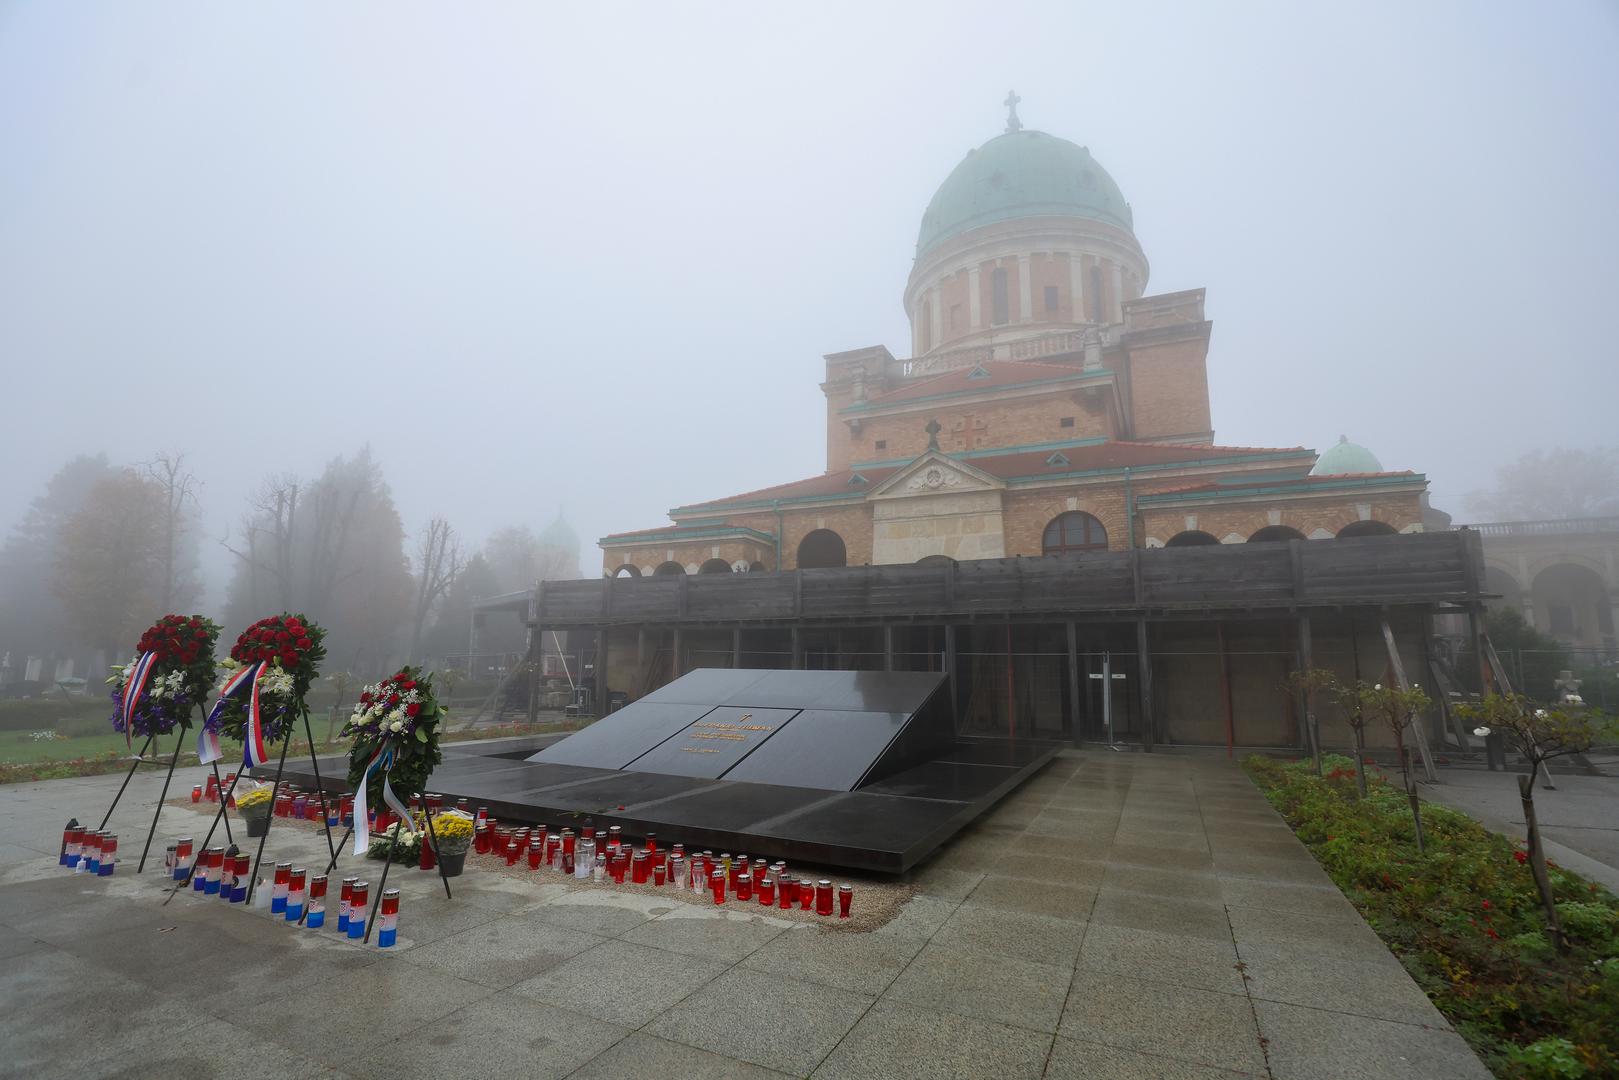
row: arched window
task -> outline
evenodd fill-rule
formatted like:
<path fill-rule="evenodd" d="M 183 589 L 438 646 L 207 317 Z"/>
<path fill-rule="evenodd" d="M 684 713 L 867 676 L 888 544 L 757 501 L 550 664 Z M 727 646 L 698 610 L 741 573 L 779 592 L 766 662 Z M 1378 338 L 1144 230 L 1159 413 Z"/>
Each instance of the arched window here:
<path fill-rule="evenodd" d="M 612 575 L 614 577 L 638 577 L 642 576 L 640 568 L 633 564 L 623 564 L 616 568 Z"/>
<path fill-rule="evenodd" d="M 1043 554 L 1049 555 L 1080 551 L 1106 550 L 1108 545 L 1106 532 L 1101 522 L 1090 514 L 1079 511 L 1071 511 L 1054 518 L 1045 528 L 1042 541 Z"/>
<path fill-rule="evenodd" d="M 953 563 L 957 561 L 948 555 L 938 554 L 934 554 L 925 556 L 917 560 L 917 565 L 925 565 L 929 566 Z"/>
<path fill-rule="evenodd" d="M 731 572 L 731 566 L 728 561 L 720 558 L 712 558 L 699 565 L 698 574 L 719 574 Z"/>
<path fill-rule="evenodd" d="M 816 529 L 805 536 L 798 547 L 797 564 L 800 569 L 843 567 L 847 565 L 847 556 L 845 543 L 837 533 L 826 529 Z"/>
<path fill-rule="evenodd" d="M 1374 520 L 1358 520 L 1343 527 L 1337 534 L 1337 538 L 1345 538 L 1386 535 L 1396 534 L 1397 530 L 1386 523 Z"/>
<path fill-rule="evenodd" d="M 1298 530 L 1288 526 L 1280 525 L 1272 525 L 1261 528 L 1248 538 L 1248 543 L 1265 542 L 1279 542 L 1297 539 L 1302 541 L 1306 537 Z"/>
<path fill-rule="evenodd" d="M 1218 538 L 1206 532 L 1198 530 L 1188 530 L 1177 534 L 1164 543 L 1166 547 L 1180 547 L 1214 545 L 1219 543 Z"/>
<path fill-rule="evenodd" d="M 753 561 L 748 564 L 746 572 L 751 573 L 756 573 L 769 572 L 768 566 L 764 563 L 760 561 Z"/>
<path fill-rule="evenodd" d="M 680 563 L 673 561 L 668 561 L 657 567 L 653 572 L 653 576 L 671 576 L 684 574 L 686 572 L 684 567 Z"/>

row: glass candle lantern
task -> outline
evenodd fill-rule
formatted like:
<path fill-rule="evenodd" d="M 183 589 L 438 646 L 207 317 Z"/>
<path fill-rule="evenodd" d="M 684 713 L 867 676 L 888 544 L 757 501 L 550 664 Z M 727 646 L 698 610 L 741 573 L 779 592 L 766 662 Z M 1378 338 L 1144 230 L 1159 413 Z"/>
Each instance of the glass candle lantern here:
<path fill-rule="evenodd" d="M 338 932 L 344 934 L 348 933 L 352 912 L 351 906 L 353 886 L 358 879 L 349 877 L 341 880 L 338 915 Z"/>
<path fill-rule="evenodd" d="M 230 903 L 241 903 L 245 902 L 251 871 L 251 856 L 244 852 L 240 852 L 234 856 L 234 880 L 230 898 Z"/>
<path fill-rule="evenodd" d="M 576 872 L 577 861 L 576 852 L 572 851 L 564 850 L 561 855 L 561 861 L 560 870 L 566 876 L 573 876 Z"/>
<path fill-rule="evenodd" d="M 312 878 L 309 883 L 307 903 L 306 926 L 310 929 L 320 929 L 324 921 L 324 905 L 328 884 L 328 877 L 323 874 Z"/>
<path fill-rule="evenodd" d="M 608 828 L 608 836 L 607 849 L 609 853 L 617 851 L 622 845 L 622 827 L 614 825 Z"/>
<path fill-rule="evenodd" d="M 846 883 L 838 886 L 839 918 L 850 918 L 852 903 L 852 886 Z"/>
<path fill-rule="evenodd" d="M 527 861 L 530 871 L 537 871 L 542 864 L 546 845 L 540 842 L 530 843 L 527 853 Z"/>
<path fill-rule="evenodd" d="M 797 896 L 797 881 L 788 876 L 777 876 L 778 905 L 781 910 L 788 910 L 792 908 Z"/>
<path fill-rule="evenodd" d="M 399 889 L 389 888 L 383 892 L 377 925 L 378 934 L 377 941 L 379 948 L 392 947 L 396 941 L 399 904 Z"/>
<path fill-rule="evenodd" d="M 179 838 L 176 843 L 176 860 L 174 870 L 174 880 L 182 880 L 188 872 L 192 858 L 194 842 L 193 838 Z"/>
<path fill-rule="evenodd" d="M 649 854 L 655 854 L 658 850 L 656 834 L 648 832 L 645 837 L 645 849 Z"/>
<path fill-rule="evenodd" d="M 210 802 L 214 802 L 218 800 L 218 795 L 219 789 L 217 776 L 210 775 L 206 779 L 205 798 Z"/>
<path fill-rule="evenodd" d="M 355 880 L 351 888 L 350 895 L 350 911 L 347 927 L 348 937 L 352 940 L 361 940 L 364 936 L 369 898 L 369 881 Z"/>
<path fill-rule="evenodd" d="M 81 847 L 81 857 L 87 873 L 94 874 L 99 874 L 99 866 L 101 839 L 101 832 L 94 830 L 86 830 Z"/>
<path fill-rule="evenodd" d="M 487 828 L 481 823 L 475 823 L 474 851 L 479 854 L 487 854 L 489 850 L 489 838 Z"/>
<path fill-rule="evenodd" d="M 606 858 L 605 854 L 598 853 L 595 857 L 595 861 L 592 871 L 592 878 L 595 883 L 603 883 L 606 877 Z"/>
<path fill-rule="evenodd" d="M 775 878 L 767 873 L 760 880 L 756 890 L 758 902 L 763 906 L 770 907 L 775 904 Z"/>
<path fill-rule="evenodd" d="M 632 865 L 631 880 L 633 884 L 644 885 L 649 881 L 649 859 L 647 854 L 644 850 L 635 852 L 632 857 Z"/>
<path fill-rule="evenodd" d="M 583 829 L 583 835 L 577 840 L 577 850 L 575 866 L 575 877 L 579 879 L 587 879 L 591 874 L 595 864 L 596 848 L 596 842 L 593 836 L 594 829 L 587 826 Z"/>
<path fill-rule="evenodd" d="M 752 877 L 750 873 L 744 872 L 737 875 L 735 891 L 736 899 L 740 902 L 746 902 L 751 901 L 753 896 Z"/>
<path fill-rule="evenodd" d="M 834 894 L 832 883 L 828 880 L 822 879 L 817 882 L 815 889 L 815 909 L 817 914 L 823 916 L 830 916 L 833 912 L 833 898 Z"/>
<path fill-rule="evenodd" d="M 682 853 L 672 851 L 668 857 L 666 879 L 671 886 L 679 888 L 686 884 L 685 875 L 687 871 L 686 861 Z"/>
<path fill-rule="evenodd" d="M 82 829 L 76 826 L 66 826 L 64 830 L 61 850 L 59 854 L 59 866 L 72 866 L 78 856 L 74 846 L 82 841 Z"/>
<path fill-rule="evenodd" d="M 236 883 L 236 860 L 234 855 L 224 853 L 221 860 L 220 875 L 220 883 L 218 894 L 222 901 L 229 902 Z"/>
<path fill-rule="evenodd" d="M 815 883 L 810 879 L 805 878 L 799 880 L 798 891 L 798 898 L 800 910 L 807 911 L 811 910 L 815 889 Z"/>
<path fill-rule="evenodd" d="M 485 822 L 488 817 L 488 806 L 478 806 L 474 822 Z"/>
<path fill-rule="evenodd" d="M 428 836 L 424 834 L 423 841 L 419 846 L 418 868 L 422 870 L 432 870 L 436 868 L 436 854 Z"/>
<path fill-rule="evenodd" d="M 171 844 L 166 846 L 164 862 L 164 870 L 166 876 L 172 876 L 173 870 L 176 863 L 176 845 Z M 65 861 L 65 852 L 62 859 Z"/>
<path fill-rule="evenodd" d="M 299 793 L 292 798 L 291 805 L 291 817 L 299 819 L 305 818 L 308 800 L 306 795 Z"/>
<path fill-rule="evenodd" d="M 660 860 L 653 860 L 652 871 L 652 884 L 656 887 L 661 887 L 665 885 L 666 881 L 666 866 L 664 862 Z"/>
<path fill-rule="evenodd" d="M 276 863 L 274 870 L 271 905 L 270 909 L 273 914 L 284 914 L 290 887 L 291 869 L 291 863 Z"/>
<path fill-rule="evenodd" d="M 456 802 L 456 809 L 471 816 L 472 812 L 469 808 L 469 800 L 465 798 L 458 798 Z"/>
<path fill-rule="evenodd" d="M 290 871 L 285 915 L 286 921 L 298 922 L 302 917 L 306 894 L 307 869 L 302 867 L 293 867 Z"/>
<path fill-rule="evenodd" d="M 354 799 L 353 795 L 346 794 L 341 797 L 340 804 L 340 811 L 341 823 L 343 827 L 351 827 L 353 823 Z"/>
<path fill-rule="evenodd" d="M 725 870 L 717 869 L 710 874 L 710 886 L 714 905 L 723 905 L 726 901 L 726 892 L 727 884 Z"/>
<path fill-rule="evenodd" d="M 191 790 L 191 801 L 194 803 L 199 803 L 202 797 L 202 785 L 194 785 Z"/>
<path fill-rule="evenodd" d="M 117 838 L 116 834 L 107 833 L 102 836 L 100 857 L 97 870 L 98 876 L 113 876 L 117 858 Z"/>

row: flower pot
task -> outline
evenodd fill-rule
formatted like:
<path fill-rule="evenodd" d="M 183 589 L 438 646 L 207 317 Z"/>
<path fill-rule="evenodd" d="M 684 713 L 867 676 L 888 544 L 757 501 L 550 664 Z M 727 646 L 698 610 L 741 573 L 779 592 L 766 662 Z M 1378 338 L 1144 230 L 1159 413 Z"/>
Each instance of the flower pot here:
<path fill-rule="evenodd" d="M 440 852 L 438 856 L 438 862 L 445 877 L 461 876 L 463 869 L 467 851 L 464 849 L 456 853 Z"/>
<path fill-rule="evenodd" d="M 270 815 L 268 805 L 262 812 L 253 810 L 246 811 L 241 814 L 246 826 L 246 832 L 249 837 L 261 837 L 266 835 L 269 825 Z"/>

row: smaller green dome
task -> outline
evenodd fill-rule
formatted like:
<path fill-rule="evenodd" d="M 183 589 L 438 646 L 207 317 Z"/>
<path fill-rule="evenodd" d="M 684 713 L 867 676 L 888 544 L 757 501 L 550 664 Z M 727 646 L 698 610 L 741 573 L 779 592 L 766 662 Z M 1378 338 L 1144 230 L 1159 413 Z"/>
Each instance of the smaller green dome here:
<path fill-rule="evenodd" d="M 917 245 L 918 258 L 942 241 L 981 226 L 1022 217 L 1067 216 L 1097 220 L 1132 232 L 1132 212 L 1115 182 L 1085 148 L 1038 130 L 1010 130 L 968 153 L 940 186 L 923 215 Z"/>
<path fill-rule="evenodd" d="M 1310 474 L 1315 476 L 1369 473 L 1376 473 L 1384 471 L 1381 463 L 1371 451 L 1364 447 L 1349 441 L 1346 436 L 1341 435 L 1338 443 L 1320 455 Z"/>

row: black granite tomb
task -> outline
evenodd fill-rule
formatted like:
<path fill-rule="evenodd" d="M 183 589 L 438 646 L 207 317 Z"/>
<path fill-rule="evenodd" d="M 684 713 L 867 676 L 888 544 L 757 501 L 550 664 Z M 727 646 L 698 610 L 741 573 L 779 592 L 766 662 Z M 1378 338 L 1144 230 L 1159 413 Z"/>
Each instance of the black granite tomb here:
<path fill-rule="evenodd" d="M 486 807 L 502 821 L 619 825 L 632 837 L 655 831 L 665 843 L 883 873 L 900 873 L 911 868 L 1038 770 L 1057 752 L 1050 744 L 955 736 L 945 676 L 937 673 L 701 669 L 570 735 L 451 744 L 429 780 L 433 790 Z M 313 771 L 287 764 L 287 777 L 302 787 L 314 784 Z M 322 771 L 330 788 L 342 787 L 340 758 Z"/>

